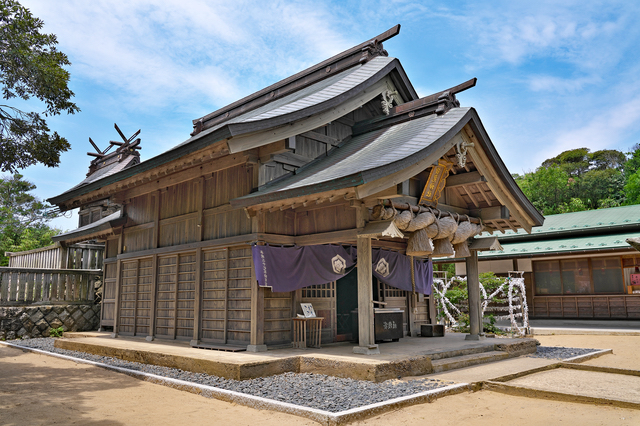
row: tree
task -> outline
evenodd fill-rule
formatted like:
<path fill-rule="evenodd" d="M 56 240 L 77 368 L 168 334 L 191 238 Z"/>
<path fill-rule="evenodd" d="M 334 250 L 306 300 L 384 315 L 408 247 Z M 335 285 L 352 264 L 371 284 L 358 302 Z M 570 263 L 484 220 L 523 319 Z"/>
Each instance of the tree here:
<path fill-rule="evenodd" d="M 16 0 L 0 0 L 0 81 L 3 99 L 8 101 L 13 99 L 13 105 L 0 105 L 0 170 L 14 173 L 18 170 L 37 163 L 41 163 L 49 167 L 56 167 L 60 161 L 60 153 L 68 150 L 70 146 L 67 140 L 56 132 L 52 133 L 43 117 L 57 115 L 64 111 L 72 115 L 80 110 L 70 99 L 75 95 L 68 87 L 69 73 L 62 66 L 71 65 L 66 55 L 56 49 L 57 41 L 55 34 L 42 34 L 43 21 L 33 16 L 28 9 L 22 6 Z M 15 105 L 21 100 L 25 101 L 35 97 L 44 103 L 46 109 L 41 113 L 24 111 Z"/>
<path fill-rule="evenodd" d="M 6 250 L 10 252 L 28 250 L 46 246 L 52 244 L 52 236 L 58 234 L 60 230 L 48 227 L 47 222 L 56 216 L 47 212 L 50 207 L 28 192 L 36 188 L 33 184 L 22 179 L 22 175 L 17 174 L 0 177 L 0 265 L 4 266 L 8 265 L 8 259 L 5 255 Z"/>

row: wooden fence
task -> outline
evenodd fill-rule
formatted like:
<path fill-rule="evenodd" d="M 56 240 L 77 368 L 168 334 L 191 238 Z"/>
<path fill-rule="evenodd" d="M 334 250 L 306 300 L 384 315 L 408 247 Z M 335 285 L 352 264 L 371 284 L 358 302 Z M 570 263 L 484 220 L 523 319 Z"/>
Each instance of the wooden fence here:
<path fill-rule="evenodd" d="M 93 302 L 95 298 L 95 283 L 102 275 L 102 271 L 95 269 L 91 270 L 79 269 L 72 270 L 66 269 L 22 268 L 0 267 L 0 305 L 58 304 L 81 303 Z"/>
<path fill-rule="evenodd" d="M 85 243 L 75 244 L 64 247 L 59 243 L 46 247 L 22 252 L 7 252 L 6 254 L 9 258 L 9 267 L 28 268 L 69 269 L 83 269 L 90 270 L 103 268 L 103 260 L 104 244 L 91 244 Z"/>

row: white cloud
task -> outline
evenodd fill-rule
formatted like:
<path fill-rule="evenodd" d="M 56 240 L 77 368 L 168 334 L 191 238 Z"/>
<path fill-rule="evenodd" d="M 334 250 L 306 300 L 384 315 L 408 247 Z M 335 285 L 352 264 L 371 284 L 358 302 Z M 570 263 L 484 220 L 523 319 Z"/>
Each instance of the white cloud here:
<path fill-rule="evenodd" d="M 637 130 L 637 124 L 640 120 L 640 96 L 616 105 L 601 113 L 595 115 L 587 122 L 581 126 L 563 131 L 556 136 L 553 151 L 545 154 L 547 159 L 566 150 L 584 146 L 589 147 L 592 151 L 615 148 L 619 146 L 621 139 Z"/>
<path fill-rule="evenodd" d="M 562 78 L 549 75 L 533 75 L 528 77 L 528 82 L 530 90 L 537 92 L 543 91 L 554 92 L 561 94 L 572 92 L 577 92 L 583 90 L 586 86 L 602 82 L 602 78 L 595 76 L 576 78 Z"/>
<path fill-rule="evenodd" d="M 194 104 L 208 103 L 213 110 L 302 69 L 322 58 L 328 57 L 350 46 L 331 26 L 328 11 L 318 4 L 274 1 L 268 5 L 259 2 L 187 0 L 179 2 L 167 0 L 114 2 L 105 0 L 52 2 L 45 0 L 23 0 L 24 4 L 37 16 L 45 21 L 45 31 L 57 34 L 61 50 L 69 55 L 73 63 L 72 76 L 112 90 L 131 109 L 166 105 L 191 99 Z"/>

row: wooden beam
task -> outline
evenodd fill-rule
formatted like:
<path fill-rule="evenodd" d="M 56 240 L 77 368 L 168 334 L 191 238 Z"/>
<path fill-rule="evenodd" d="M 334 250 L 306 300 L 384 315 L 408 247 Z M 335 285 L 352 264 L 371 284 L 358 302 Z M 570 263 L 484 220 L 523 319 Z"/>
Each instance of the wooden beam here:
<path fill-rule="evenodd" d="M 337 231 L 315 234 L 299 236 L 294 237 L 295 244 L 301 246 L 325 244 L 338 243 L 348 241 L 352 241 L 357 238 L 359 229 L 349 229 L 347 230 Z"/>
<path fill-rule="evenodd" d="M 493 205 L 489 198 L 482 188 L 480 184 L 474 184 L 475 187 L 481 195 L 485 201 L 490 207 Z"/>
<path fill-rule="evenodd" d="M 483 182 L 486 182 L 486 178 L 477 171 L 473 171 L 475 172 L 471 172 L 447 176 L 445 188 L 453 188 L 461 186 L 471 185 Z"/>
<path fill-rule="evenodd" d="M 462 193 L 463 194 L 466 194 L 476 208 L 479 208 L 479 204 L 475 199 L 470 191 L 464 186 L 460 186 L 456 189 Z"/>
<path fill-rule="evenodd" d="M 510 219 L 510 213 L 509 209 L 505 206 L 496 206 L 492 207 L 477 209 L 470 210 L 470 215 L 481 218 L 484 221 L 492 221 L 506 219 Z"/>

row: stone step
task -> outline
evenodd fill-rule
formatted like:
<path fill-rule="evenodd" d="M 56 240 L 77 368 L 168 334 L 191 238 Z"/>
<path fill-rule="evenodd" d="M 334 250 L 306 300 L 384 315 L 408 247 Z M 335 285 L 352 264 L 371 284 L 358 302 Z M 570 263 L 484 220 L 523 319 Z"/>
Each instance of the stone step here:
<path fill-rule="evenodd" d="M 430 357 L 432 361 L 444 359 L 448 358 L 459 357 L 468 355 L 479 354 L 493 351 L 496 349 L 492 343 L 491 345 L 483 345 L 483 346 L 467 348 L 451 350 L 434 353 L 427 353 L 426 355 Z"/>
<path fill-rule="evenodd" d="M 503 360 L 509 358 L 509 353 L 498 351 L 489 351 L 487 352 L 479 353 L 446 358 L 435 360 L 432 361 L 433 372 L 436 373 L 467 367 L 475 365 Z"/>

